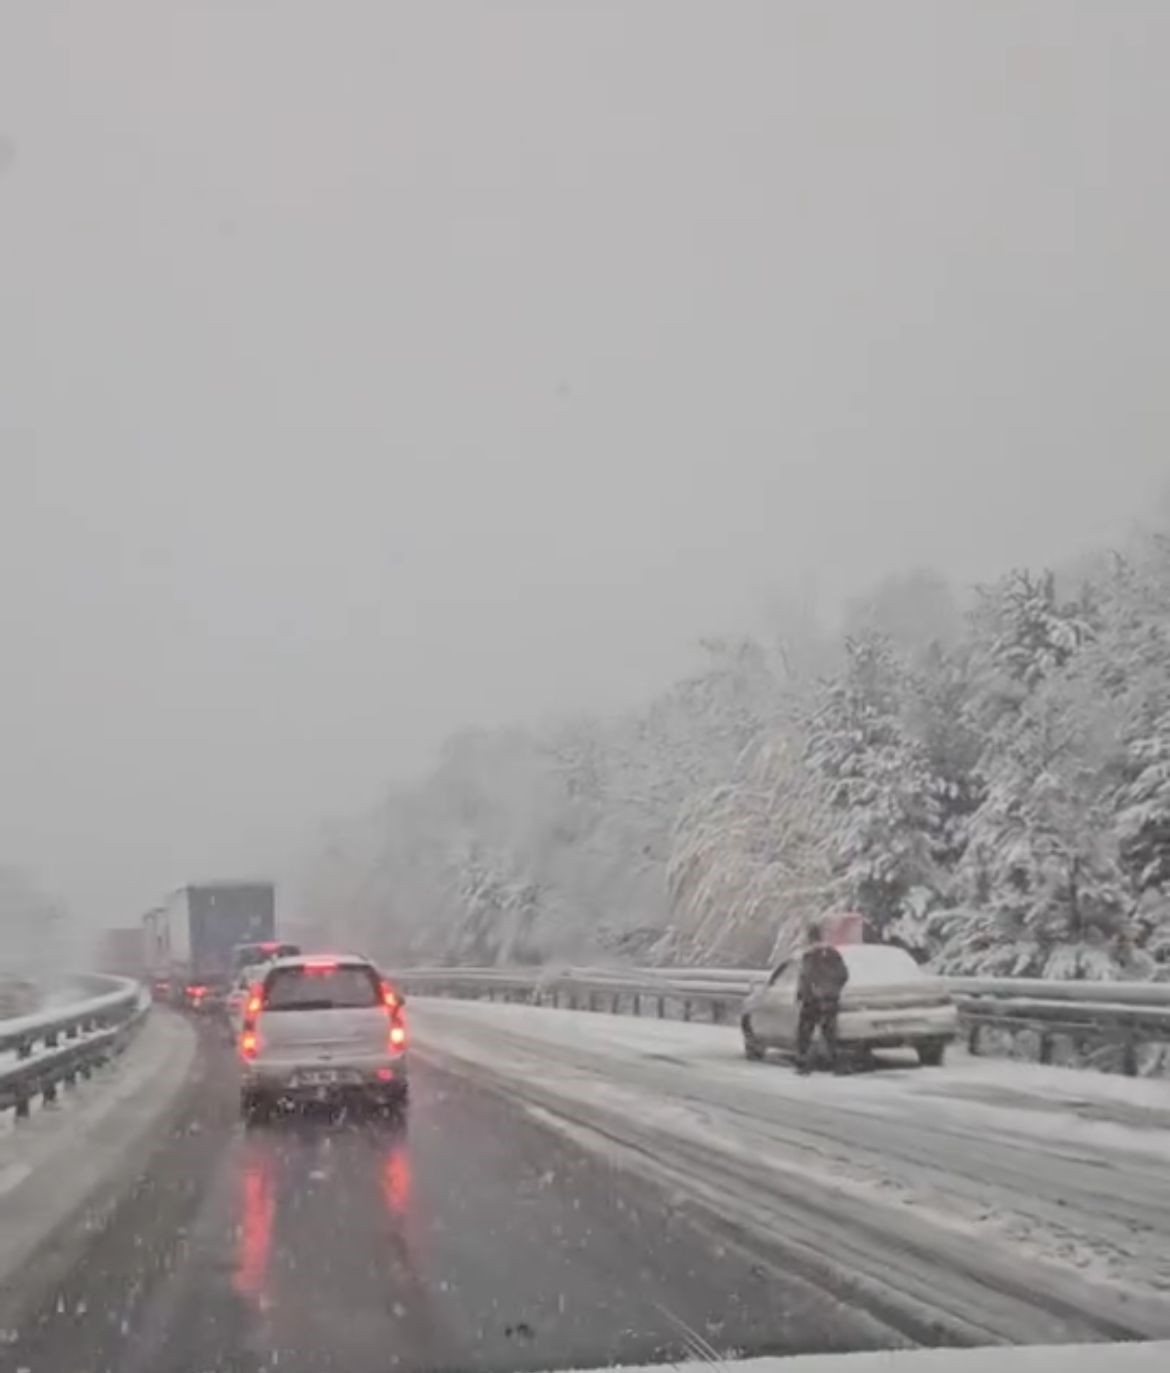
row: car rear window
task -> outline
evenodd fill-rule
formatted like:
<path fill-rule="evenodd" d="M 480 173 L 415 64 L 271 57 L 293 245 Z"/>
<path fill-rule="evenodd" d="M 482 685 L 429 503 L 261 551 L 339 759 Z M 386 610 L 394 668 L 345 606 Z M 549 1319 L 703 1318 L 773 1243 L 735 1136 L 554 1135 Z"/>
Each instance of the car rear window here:
<path fill-rule="evenodd" d="M 926 975 L 908 952 L 895 946 L 872 944 L 856 944 L 842 947 L 841 951 L 850 974 L 850 981 L 855 985 L 878 986 L 905 983 L 918 983 L 926 980 Z"/>
<path fill-rule="evenodd" d="M 336 965 L 321 968 L 309 965 L 276 969 L 269 972 L 264 991 L 264 1011 L 370 1008 L 381 1005 L 381 991 L 377 980 L 367 967 Z"/>

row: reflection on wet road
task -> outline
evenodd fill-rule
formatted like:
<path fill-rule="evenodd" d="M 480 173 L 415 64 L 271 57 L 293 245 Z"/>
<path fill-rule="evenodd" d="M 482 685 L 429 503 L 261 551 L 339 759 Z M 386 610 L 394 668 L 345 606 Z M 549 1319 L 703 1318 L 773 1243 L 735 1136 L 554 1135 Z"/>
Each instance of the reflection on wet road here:
<path fill-rule="evenodd" d="M 188 1112 L 133 1195 L 121 1205 L 59 1290 L 41 1294 L 0 1359 L 4 1369 L 115 1369 L 122 1373 L 202 1373 L 206 1370 L 335 1370 L 339 1373 L 424 1369 L 527 1369 L 646 1361 L 717 1351 L 823 1349 L 871 1346 L 877 1338 L 821 1298 L 676 1221 L 660 1197 L 635 1192 L 623 1178 L 468 1081 L 416 1062 L 409 1124 L 296 1115 L 247 1132 L 237 1120 L 235 1070 L 228 1052 L 208 1036 Z"/>

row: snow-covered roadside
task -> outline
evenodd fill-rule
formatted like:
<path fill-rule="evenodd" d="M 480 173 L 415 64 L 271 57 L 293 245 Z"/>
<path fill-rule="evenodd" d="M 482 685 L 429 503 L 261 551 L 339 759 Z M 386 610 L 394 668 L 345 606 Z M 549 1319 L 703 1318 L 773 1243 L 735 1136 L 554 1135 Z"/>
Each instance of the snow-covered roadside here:
<path fill-rule="evenodd" d="M 123 1054 L 71 1089 L 62 1089 L 58 1102 L 35 1111 L 31 1119 L 14 1124 L 11 1111 L 4 1114 L 0 1137 L 0 1291 L 33 1251 L 125 1164 L 134 1147 L 151 1132 L 186 1082 L 196 1049 L 192 1028 L 174 1014 L 153 1011 Z"/>
<path fill-rule="evenodd" d="M 524 1097 L 580 1127 L 601 1120 L 608 1137 L 639 1137 L 640 1148 L 672 1150 L 709 1163 L 703 1188 L 735 1176 L 742 1195 L 802 1197 L 801 1206 L 833 1198 L 840 1213 L 889 1230 L 889 1248 L 935 1252 L 940 1262 L 998 1271 L 1047 1294 L 1048 1304 L 1095 1312 L 1106 1328 L 1133 1321 L 1135 1333 L 1170 1335 L 1170 1094 L 1164 1085 L 1001 1061 L 960 1059 L 941 1071 L 897 1067 L 848 1078 L 798 1078 L 784 1065 L 742 1061 L 736 1034 L 727 1028 L 487 1004 L 413 1001 L 419 1042 L 511 1081 Z M 776 1212 L 786 1226 L 791 1207 Z"/>
<path fill-rule="evenodd" d="M 938 1350 L 904 1350 L 756 1358 L 720 1362 L 718 1366 L 739 1373 L 1104 1373 L 1163 1373 L 1170 1365 L 1170 1342 L 1111 1345 L 1105 1355 L 1100 1345 Z M 670 1373 L 710 1373 L 711 1363 L 672 1364 Z M 653 1373 L 651 1368 L 616 1367 L 607 1368 L 606 1373 Z"/>

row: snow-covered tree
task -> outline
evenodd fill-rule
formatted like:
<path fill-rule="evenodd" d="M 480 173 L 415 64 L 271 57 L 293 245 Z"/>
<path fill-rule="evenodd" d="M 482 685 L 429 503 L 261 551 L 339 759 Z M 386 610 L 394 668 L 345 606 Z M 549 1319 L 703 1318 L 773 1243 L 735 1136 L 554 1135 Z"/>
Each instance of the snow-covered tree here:
<path fill-rule="evenodd" d="M 939 789 L 925 744 L 911 733 L 904 715 L 909 682 L 906 668 L 884 636 L 872 635 L 847 642 L 845 669 L 825 685 L 808 721 L 805 762 L 824 781 L 831 810 L 830 861 L 837 901 L 863 914 L 878 931 L 915 938 L 926 910 L 935 902 L 941 879 L 932 851 L 940 828 Z"/>
<path fill-rule="evenodd" d="M 1055 672 L 1063 669 L 1093 634 L 1092 608 L 1085 597 L 1062 603 L 1058 598 L 1055 574 L 1048 570 L 1038 575 L 1018 569 L 994 586 L 980 590 L 980 602 L 974 618 L 987 652 L 988 664 L 1010 681 L 1030 691 Z"/>
<path fill-rule="evenodd" d="M 955 972 L 1063 977 L 1106 977 L 1123 975 L 1127 966 L 1128 894 L 1108 813 L 1107 775 L 1111 744 L 1109 713 L 1074 673 L 1032 677 L 1034 685 L 1011 719 L 992 736 L 982 762 L 988 795 L 970 822 L 967 846 L 958 870 L 959 913 L 941 917 L 935 928 L 945 943 L 939 966 Z"/>
<path fill-rule="evenodd" d="M 778 733 L 762 739 L 742 757 L 733 781 L 697 796 L 679 817 L 668 875 L 672 903 L 671 954 L 676 957 L 721 961 L 769 962 L 778 950 L 796 942 L 808 919 L 821 913 L 830 899 L 831 879 L 828 860 L 828 815 L 822 781 L 803 763 L 790 738 Z"/>

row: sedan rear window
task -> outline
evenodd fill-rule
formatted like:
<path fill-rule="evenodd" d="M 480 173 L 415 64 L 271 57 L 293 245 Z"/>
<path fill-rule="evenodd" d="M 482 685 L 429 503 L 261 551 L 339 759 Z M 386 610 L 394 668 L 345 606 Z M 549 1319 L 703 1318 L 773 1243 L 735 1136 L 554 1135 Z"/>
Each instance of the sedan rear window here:
<path fill-rule="evenodd" d="M 854 984 L 877 986 L 904 983 L 918 983 L 926 980 L 926 975 L 908 952 L 896 946 L 873 944 L 844 945 L 841 950 L 850 974 L 850 981 Z"/>
<path fill-rule="evenodd" d="M 381 1005 L 380 985 L 367 967 L 336 965 L 318 968 L 310 965 L 276 969 L 269 973 L 264 992 L 264 1011 L 349 1009 L 370 1008 Z"/>

